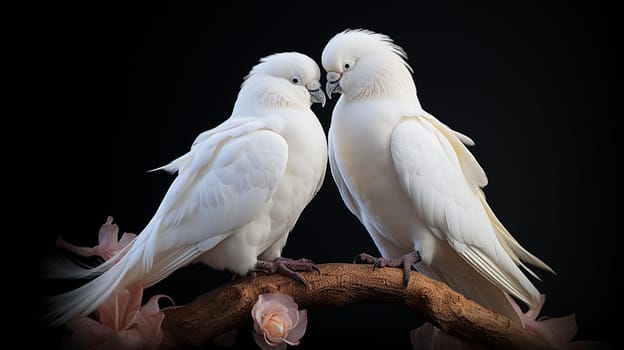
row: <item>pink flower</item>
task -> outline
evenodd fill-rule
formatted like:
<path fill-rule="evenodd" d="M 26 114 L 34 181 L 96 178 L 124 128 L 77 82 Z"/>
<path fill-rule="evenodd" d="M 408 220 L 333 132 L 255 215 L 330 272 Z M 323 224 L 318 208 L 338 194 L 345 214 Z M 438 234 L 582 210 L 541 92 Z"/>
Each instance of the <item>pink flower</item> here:
<path fill-rule="evenodd" d="M 158 348 L 162 339 L 161 324 L 165 315 L 160 309 L 158 303 L 159 299 L 167 296 L 161 295 L 153 296 L 145 305 L 141 307 L 143 288 L 139 285 L 129 289 L 125 289 L 115 293 L 96 310 L 96 319 L 83 316 L 75 317 L 66 324 L 72 333 L 66 345 L 72 349 L 124 350 L 135 349 L 143 349 L 148 350 Z"/>
<path fill-rule="evenodd" d="M 545 295 L 541 294 L 539 303 L 535 309 L 529 309 L 525 314 L 513 299 L 508 296 L 513 308 L 520 317 L 527 331 L 547 341 L 550 345 L 556 349 L 573 349 L 577 350 L 586 349 L 604 349 L 608 348 L 605 342 L 597 341 L 572 341 L 577 331 L 577 326 L 574 313 L 563 317 L 555 317 L 543 316 L 538 318 L 545 301 Z"/>
<path fill-rule="evenodd" d="M 55 246 L 71 251 L 71 252 L 81 256 L 88 257 L 96 255 L 101 257 L 105 260 L 108 260 L 132 241 L 136 236 L 136 234 L 130 233 L 124 233 L 118 242 L 118 234 L 119 230 L 117 224 L 112 224 L 114 218 L 108 215 L 106 222 L 100 227 L 98 238 L 98 245 L 94 247 L 79 247 L 68 243 L 58 236 Z"/>
<path fill-rule="evenodd" d="M 526 330 L 530 333 L 545 340 L 551 346 L 556 349 L 576 350 L 593 349 L 608 349 L 607 343 L 596 341 L 572 341 L 577 331 L 577 327 L 574 314 L 563 317 L 555 318 L 544 316 L 537 318 L 543 306 L 546 297 L 542 295 L 539 303 L 535 309 L 529 309 L 525 314 L 517 304 L 514 299 L 508 296 L 509 301 L 519 316 Z M 483 346 L 468 343 L 463 340 L 441 330 L 429 323 L 426 323 L 417 329 L 411 331 L 411 341 L 414 350 L 462 349 L 463 350 L 483 350 Z"/>
<path fill-rule="evenodd" d="M 254 323 L 255 342 L 262 350 L 281 350 L 286 349 L 287 345 L 298 345 L 300 340 L 305 332 L 307 324 L 307 310 L 298 311 L 298 306 L 289 295 L 278 293 L 266 293 L 260 295 L 251 312 Z"/>

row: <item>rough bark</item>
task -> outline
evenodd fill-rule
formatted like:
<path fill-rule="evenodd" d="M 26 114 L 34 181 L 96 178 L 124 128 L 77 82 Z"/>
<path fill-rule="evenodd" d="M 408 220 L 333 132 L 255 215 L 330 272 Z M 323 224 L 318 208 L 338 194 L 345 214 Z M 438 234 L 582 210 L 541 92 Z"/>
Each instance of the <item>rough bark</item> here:
<path fill-rule="evenodd" d="M 401 304 L 417 313 L 439 328 L 491 348 L 512 349 L 548 349 L 549 345 L 503 317 L 467 299 L 444 284 L 431 279 L 417 272 L 412 271 L 409 286 L 403 287 L 402 269 L 388 268 L 374 269 L 369 265 L 331 263 L 320 265 L 321 275 L 311 272 L 302 274 L 310 285 L 308 290 L 294 280 L 278 275 L 246 277 L 211 291 L 182 307 L 167 310 L 163 325 L 164 337 L 161 348 L 200 347 L 214 337 L 251 321 L 251 310 L 260 293 L 280 292 L 292 296 L 301 309 L 312 309 L 316 307 L 336 307 L 348 304 L 372 302 Z"/>

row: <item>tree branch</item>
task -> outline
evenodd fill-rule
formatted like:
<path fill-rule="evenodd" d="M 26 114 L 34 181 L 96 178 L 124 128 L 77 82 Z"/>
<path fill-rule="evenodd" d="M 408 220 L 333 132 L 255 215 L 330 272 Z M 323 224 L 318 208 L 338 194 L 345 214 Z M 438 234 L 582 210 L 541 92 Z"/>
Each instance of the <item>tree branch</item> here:
<path fill-rule="evenodd" d="M 444 284 L 413 271 L 407 288 L 403 287 L 402 269 L 389 268 L 372 269 L 371 265 L 333 263 L 320 265 L 321 275 L 311 272 L 303 273 L 310 286 L 309 291 L 292 279 L 278 275 L 247 277 L 208 292 L 182 307 L 165 310 L 166 316 L 163 323 L 164 338 L 160 348 L 200 347 L 214 337 L 251 321 L 251 310 L 260 293 L 280 292 L 292 296 L 301 309 L 342 306 L 348 304 L 368 302 L 380 302 L 401 304 L 414 311 L 439 328 L 479 344 L 493 348 L 516 349 L 550 349 L 548 344 L 501 316 L 467 299 Z"/>

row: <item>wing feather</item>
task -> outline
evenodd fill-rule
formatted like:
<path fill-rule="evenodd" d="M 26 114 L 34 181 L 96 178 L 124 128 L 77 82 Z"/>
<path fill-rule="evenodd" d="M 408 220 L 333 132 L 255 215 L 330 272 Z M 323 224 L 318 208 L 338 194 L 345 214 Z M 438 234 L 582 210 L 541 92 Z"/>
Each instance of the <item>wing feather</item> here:
<path fill-rule="evenodd" d="M 526 262 L 552 273 L 555 273 L 548 265 L 521 246 L 503 225 L 493 212 L 490 207 L 481 188 L 486 186 L 488 182 L 487 176 L 472 154 L 464 145 L 473 146 L 475 141 L 460 133 L 453 130 L 428 113 L 424 113 L 423 117 L 433 125 L 448 141 L 457 155 L 461 168 L 473 190 L 478 193 L 482 204 L 486 211 L 488 216 L 496 231 L 497 237 L 504 248 L 517 265 L 518 264 L 534 277 L 539 279 L 539 277 L 522 262 Z"/>
<path fill-rule="evenodd" d="M 446 240 L 457 253 L 487 279 L 507 292 L 532 305 L 539 299 L 539 292 L 517 266 L 514 259 L 499 241 L 498 233 L 488 215 L 475 188 L 480 191 L 478 186 L 487 184 L 487 179 L 482 169 L 457 136 L 441 123 L 424 117 L 407 118 L 395 127 L 391 140 L 391 152 L 395 167 L 403 188 L 410 198 L 417 213 L 440 239 Z"/>
<path fill-rule="evenodd" d="M 219 237 L 219 241 L 227 237 L 228 233 L 250 222 L 270 198 L 284 174 L 288 157 L 288 147 L 286 141 L 264 121 L 252 120 L 223 131 L 214 133 L 192 147 L 171 186 L 154 216 L 152 230 L 159 232 L 170 232 L 166 235 L 155 234 L 150 236 L 147 249 L 154 252 L 180 248 L 186 245 L 200 244 L 200 250 L 205 251 L 207 246 L 215 246 L 218 242 L 204 243 L 212 237 Z M 154 257 L 153 253 L 144 255 Z"/>

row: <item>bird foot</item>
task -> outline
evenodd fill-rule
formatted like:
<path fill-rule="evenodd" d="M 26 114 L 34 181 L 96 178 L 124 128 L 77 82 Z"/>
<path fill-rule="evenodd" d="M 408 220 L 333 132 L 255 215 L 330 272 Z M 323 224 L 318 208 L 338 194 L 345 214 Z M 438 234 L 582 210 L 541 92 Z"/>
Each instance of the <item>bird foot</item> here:
<path fill-rule="evenodd" d="M 421 261 L 421 257 L 419 251 L 414 251 L 416 252 L 409 253 L 405 255 L 400 258 L 392 259 L 381 257 L 377 258 L 365 253 L 358 254 L 354 259 L 353 263 L 364 263 L 373 264 L 373 270 L 379 267 L 381 268 L 386 267 L 402 267 L 404 272 L 403 280 L 404 286 L 408 285 L 410 277 L 410 271 L 413 264 Z"/>
<path fill-rule="evenodd" d="M 258 260 L 252 272 L 261 272 L 268 275 L 278 273 L 291 278 L 303 284 L 309 290 L 309 286 L 307 282 L 299 272 L 302 271 L 315 271 L 320 275 L 320 270 L 318 266 L 310 260 L 303 258 L 295 260 L 294 259 L 278 257 L 273 262 Z"/>

